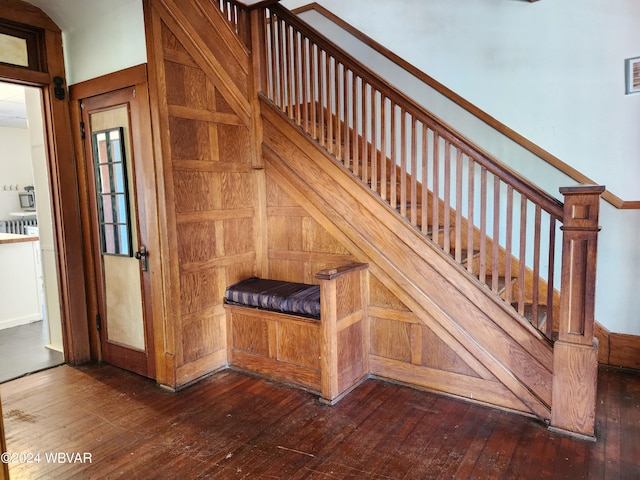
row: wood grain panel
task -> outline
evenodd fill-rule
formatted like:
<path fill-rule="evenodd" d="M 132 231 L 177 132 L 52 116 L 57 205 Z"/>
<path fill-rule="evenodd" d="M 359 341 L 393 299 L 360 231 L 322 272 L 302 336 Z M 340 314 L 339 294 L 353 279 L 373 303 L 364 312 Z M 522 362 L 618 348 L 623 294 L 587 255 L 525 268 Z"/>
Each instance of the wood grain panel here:
<path fill-rule="evenodd" d="M 554 374 L 556 378 L 563 378 L 563 382 L 554 383 L 551 423 L 552 428 L 575 435 L 583 435 L 587 437 L 593 437 L 595 433 L 595 406 L 597 390 L 597 348 L 591 346 L 579 345 L 557 340 L 554 347 Z"/>
<path fill-rule="evenodd" d="M 337 297 L 336 314 L 338 319 L 342 318 L 362 307 L 361 304 L 362 293 L 360 287 L 360 277 L 353 275 L 347 275 L 337 279 Z"/>
<path fill-rule="evenodd" d="M 213 309 L 205 309 L 187 317 L 188 321 L 183 321 L 183 331 L 182 335 L 183 345 L 183 363 L 187 364 L 226 348 L 225 335 L 226 330 L 223 328 L 224 316 L 213 314 Z"/>
<path fill-rule="evenodd" d="M 167 103 L 170 105 L 177 105 L 200 110 L 208 110 L 207 85 L 207 76 L 196 66 L 189 66 L 169 61 L 165 61 L 165 67 L 167 86 Z"/>
<path fill-rule="evenodd" d="M 373 275 L 370 278 L 370 290 L 369 294 L 370 302 L 370 306 L 375 306 L 392 309 L 400 311 L 409 311 L 408 307 L 401 302 L 398 298 Z"/>
<path fill-rule="evenodd" d="M 363 360 L 362 346 L 364 341 L 364 334 L 361 321 L 343 329 L 338 332 L 338 366 L 337 371 L 341 373 L 358 364 L 361 364 Z"/>
<path fill-rule="evenodd" d="M 303 235 L 302 226 L 303 218 L 299 216 L 292 217 L 286 216 L 268 215 L 268 245 L 270 250 L 289 251 L 303 251 Z"/>
<path fill-rule="evenodd" d="M 182 274 L 180 290 L 181 294 L 181 311 L 186 314 L 190 314 L 204 309 L 212 307 L 221 303 L 221 298 L 218 287 L 219 277 L 219 269 L 213 268 L 197 272 Z"/>
<path fill-rule="evenodd" d="M 181 264 L 199 262 L 203 262 L 212 258 L 215 258 L 216 246 L 215 236 L 216 222 L 201 222 L 197 223 L 182 224 L 178 232 L 178 259 Z"/>
<path fill-rule="evenodd" d="M 227 172 L 220 173 L 220 180 L 219 184 L 221 199 L 221 207 L 225 209 L 233 209 L 253 206 L 253 183 L 250 175 L 245 173 Z M 229 157 L 232 158 L 238 158 L 239 162 L 243 160 L 242 157 Z"/>
<path fill-rule="evenodd" d="M 254 237 L 253 226 L 254 222 L 252 218 L 240 218 L 236 219 L 225 220 L 223 223 L 225 255 L 237 255 L 254 251 Z"/>
<path fill-rule="evenodd" d="M 370 317 L 371 326 L 370 324 L 371 337 L 370 342 L 371 354 L 377 356 L 409 363 L 411 362 L 411 325 L 380 318 Z"/>
<path fill-rule="evenodd" d="M 267 208 L 280 207 L 295 207 L 302 210 L 306 216 L 307 215 L 306 211 L 282 188 L 278 185 L 279 184 L 267 175 L 266 189 L 267 197 L 266 195 Z"/>
<path fill-rule="evenodd" d="M 286 384 L 296 385 L 310 390 L 316 393 L 320 393 L 320 371 L 292 364 L 281 362 L 255 355 L 242 351 L 234 351 L 232 354 L 232 360 L 233 368 L 250 372 Z"/>
<path fill-rule="evenodd" d="M 304 235 L 305 242 L 303 247 L 303 251 L 307 251 L 317 253 L 323 252 L 335 254 L 349 255 L 350 253 L 336 238 L 332 236 L 317 222 L 307 215 L 303 223 Z M 318 271 L 322 269 L 323 268 L 319 268 Z"/>
<path fill-rule="evenodd" d="M 474 370 L 469 367 L 459 356 L 430 329 L 426 326 L 421 326 L 422 336 L 421 340 L 422 344 L 422 365 L 428 367 L 439 370 L 475 377 L 479 377 Z"/>
<path fill-rule="evenodd" d="M 269 324 L 267 320 L 254 316 L 244 315 L 240 313 L 234 313 L 233 319 L 232 338 L 234 350 L 242 350 L 266 357 L 270 357 L 269 337 Z"/>
<path fill-rule="evenodd" d="M 231 125 L 218 125 L 218 133 L 219 155 L 220 160 L 224 162 L 232 161 L 233 163 L 241 162 L 249 164 L 251 159 L 250 156 L 249 131 L 243 126 Z"/>
<path fill-rule="evenodd" d="M 317 324 L 308 324 L 296 321 L 297 322 L 278 322 L 277 329 L 277 358 L 278 360 L 318 370 L 320 369 L 320 352 L 319 329 Z"/>
<path fill-rule="evenodd" d="M 640 370 L 640 336 L 629 335 L 612 333 L 610 336 L 610 342 L 609 365 L 618 366 Z"/>
<path fill-rule="evenodd" d="M 170 143 L 173 161 L 186 160 L 211 160 L 209 147 L 209 128 L 206 122 L 183 118 L 175 117 L 169 117 L 169 127 L 171 132 Z"/>

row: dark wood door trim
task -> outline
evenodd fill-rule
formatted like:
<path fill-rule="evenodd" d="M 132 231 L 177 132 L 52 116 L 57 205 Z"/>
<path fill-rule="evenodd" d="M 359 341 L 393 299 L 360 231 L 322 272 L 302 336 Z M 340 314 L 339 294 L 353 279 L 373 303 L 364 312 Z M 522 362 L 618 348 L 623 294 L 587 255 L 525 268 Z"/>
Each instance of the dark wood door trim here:
<path fill-rule="evenodd" d="M 64 66 L 61 30 L 39 9 L 21 0 L 8 0 L 0 3 L 0 17 L 44 29 L 43 45 L 46 61 L 46 72 L 42 72 L 4 65 L 0 65 L 0 80 L 39 87 L 43 93 L 43 119 L 45 124 L 53 220 L 58 258 L 58 275 L 65 361 L 72 364 L 81 364 L 91 359 L 87 317 L 86 298 L 84 279 L 84 263 L 82 255 L 82 232 L 78 201 L 75 161 L 71 130 L 69 104 L 67 99 L 56 99 L 54 77 L 66 78 Z"/>

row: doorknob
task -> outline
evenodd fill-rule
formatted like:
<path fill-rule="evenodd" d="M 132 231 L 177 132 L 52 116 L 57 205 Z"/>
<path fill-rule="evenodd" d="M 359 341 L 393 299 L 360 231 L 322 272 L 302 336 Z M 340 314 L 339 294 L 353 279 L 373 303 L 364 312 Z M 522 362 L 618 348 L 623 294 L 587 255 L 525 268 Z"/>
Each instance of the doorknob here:
<path fill-rule="evenodd" d="M 148 271 L 148 252 L 145 245 L 141 245 L 139 251 L 135 252 L 134 256 L 137 260 L 141 260 L 141 267 L 143 271 Z"/>

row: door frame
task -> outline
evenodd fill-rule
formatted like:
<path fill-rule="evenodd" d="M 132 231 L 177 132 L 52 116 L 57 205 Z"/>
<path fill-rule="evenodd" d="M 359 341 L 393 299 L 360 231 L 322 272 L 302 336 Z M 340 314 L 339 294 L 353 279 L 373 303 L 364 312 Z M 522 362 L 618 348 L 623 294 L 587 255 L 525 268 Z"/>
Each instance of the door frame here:
<path fill-rule="evenodd" d="M 70 114 L 67 96 L 61 29 L 40 9 L 20 0 L 11 0 L 6 2 L 0 2 L 0 19 L 18 23 L 38 37 L 38 47 L 41 57 L 39 65 L 27 68 L 0 64 L 0 80 L 39 88 L 42 92 L 44 125 L 54 233 L 57 256 L 58 282 L 60 289 L 60 302 L 65 362 L 76 365 L 92 360 L 92 353 L 90 345 L 82 247 L 82 231 L 77 192 L 78 188 L 73 143 L 70 131 Z"/>
<path fill-rule="evenodd" d="M 137 182 L 136 190 L 143 193 L 142 198 L 138 195 L 137 204 L 144 214 L 139 223 L 139 242 L 146 245 L 149 255 L 147 259 L 149 264 L 148 271 L 142 273 L 143 291 L 147 293 L 144 304 L 145 324 L 145 333 L 147 340 L 148 376 L 164 384 L 163 365 L 159 364 L 164 357 L 164 340 L 162 325 L 163 314 L 159 232 L 158 226 L 156 174 L 154 162 L 146 63 L 94 79 L 75 84 L 70 87 L 71 115 L 78 171 L 80 211 L 82 219 L 83 230 L 86 234 L 83 239 L 83 250 L 86 269 L 89 322 L 92 326 L 89 332 L 92 349 L 98 353 L 97 360 L 102 360 L 100 337 L 95 321 L 101 299 L 100 287 L 102 283 L 98 277 L 101 273 L 96 267 L 97 255 L 93 234 L 90 186 L 92 159 L 87 156 L 80 126 L 83 119 L 82 100 L 131 88 L 135 90 L 135 99 L 130 104 L 130 122 L 138 132 L 146 132 L 150 134 L 132 134 L 130 141 L 133 149 Z M 91 130 L 85 126 L 86 133 Z"/>

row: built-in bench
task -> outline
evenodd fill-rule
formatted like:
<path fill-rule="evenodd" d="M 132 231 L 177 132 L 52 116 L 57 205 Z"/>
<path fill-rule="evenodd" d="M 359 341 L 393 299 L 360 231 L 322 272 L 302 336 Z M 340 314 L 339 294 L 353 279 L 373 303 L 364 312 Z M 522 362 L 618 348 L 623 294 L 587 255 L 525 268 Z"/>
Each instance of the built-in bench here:
<path fill-rule="evenodd" d="M 227 288 L 225 295 L 225 307 L 227 314 L 228 360 L 230 366 L 262 375 L 270 379 L 298 386 L 319 394 L 323 402 L 334 404 L 368 375 L 366 310 L 368 290 L 367 285 L 367 264 L 354 263 L 334 269 L 322 270 L 315 275 L 320 285 L 313 285 L 255 278 L 245 280 Z"/>

